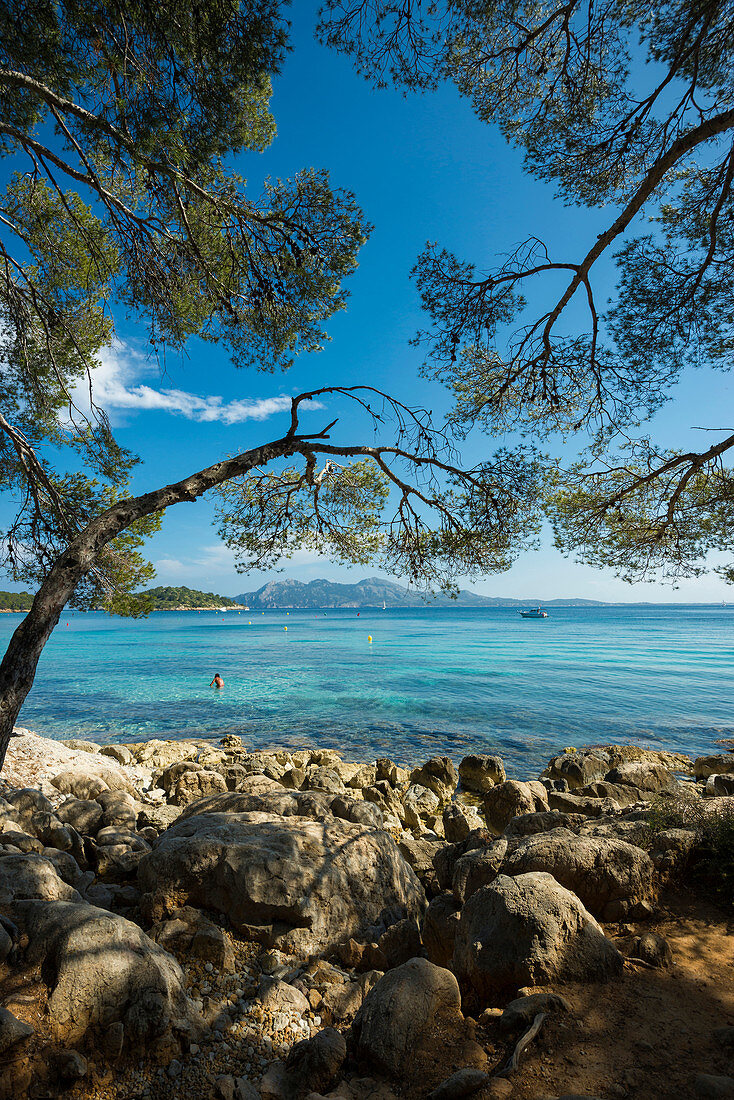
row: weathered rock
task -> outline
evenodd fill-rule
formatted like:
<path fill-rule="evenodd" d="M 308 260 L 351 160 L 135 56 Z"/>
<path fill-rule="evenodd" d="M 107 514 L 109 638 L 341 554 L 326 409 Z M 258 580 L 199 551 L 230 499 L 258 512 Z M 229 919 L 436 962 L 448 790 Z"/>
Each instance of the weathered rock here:
<path fill-rule="evenodd" d="M 707 756 L 698 757 L 694 762 L 694 774 L 697 780 L 706 779 L 713 774 L 734 774 L 734 753 L 720 753 Z"/>
<path fill-rule="evenodd" d="M 554 779 L 565 779 L 571 788 L 582 787 L 598 779 L 603 779 L 609 768 L 609 759 L 607 755 L 590 752 L 575 752 L 561 754 L 550 761 L 548 771 L 549 776 Z"/>
<path fill-rule="evenodd" d="M 642 800 L 649 800 L 652 792 L 648 790 L 643 790 L 633 785 L 611 782 L 607 780 L 598 780 L 578 790 L 578 794 L 600 799 L 609 800 L 615 803 L 621 808 L 631 805 Z"/>
<path fill-rule="evenodd" d="M 34 1033 L 33 1027 L 16 1017 L 4 1007 L 0 1007 L 0 1055 L 4 1055 L 12 1048 L 23 1042 L 27 1041 Z"/>
<path fill-rule="evenodd" d="M 283 817 L 307 817 L 320 821 L 330 814 L 330 804 L 335 796 L 320 792 L 286 790 L 278 783 L 263 776 L 257 776 L 248 782 L 256 789 L 244 791 L 214 794 L 199 800 L 185 807 L 177 820 L 183 821 L 191 817 L 207 814 L 229 814 L 260 813 L 273 814 Z"/>
<path fill-rule="evenodd" d="M 309 768 L 307 775 L 307 785 L 310 790 L 320 791 L 330 794 L 342 794 L 345 790 L 345 785 L 337 769 L 321 766 Z"/>
<path fill-rule="evenodd" d="M 321 1031 L 314 1037 L 296 1044 L 291 1050 L 285 1062 L 286 1077 L 293 1082 L 293 1097 L 303 1096 L 309 1092 L 325 1093 L 336 1084 L 347 1056 L 347 1048 L 345 1040 L 341 1034 L 330 1026 Z"/>
<path fill-rule="evenodd" d="M 510 878 L 502 874 L 489 886 L 482 888 L 468 900 L 461 914 L 453 958 L 454 970 L 472 1000 L 485 1005 L 523 986 L 550 984 L 560 981 L 600 981 L 619 973 L 623 964 L 622 957 L 575 895 L 559 884 L 549 873 L 537 872 Z"/>
<path fill-rule="evenodd" d="M 408 771 L 400 767 L 391 760 L 387 758 L 380 758 L 375 761 L 376 778 L 376 782 L 387 781 L 392 787 L 407 787 L 410 781 Z"/>
<path fill-rule="evenodd" d="M 233 948 L 225 933 L 198 910 L 187 906 L 176 911 L 169 920 L 154 925 L 150 932 L 151 938 L 166 950 L 178 956 L 182 954 L 201 958 L 212 963 L 217 970 L 226 973 L 234 970 L 235 960 Z"/>
<path fill-rule="evenodd" d="M 130 779 L 122 768 L 110 761 L 90 756 L 90 765 L 83 768 L 77 767 L 66 769 L 51 779 L 51 784 L 61 792 L 82 800 L 94 799 L 105 790 L 131 790 Z"/>
<path fill-rule="evenodd" d="M 44 848 L 41 854 L 51 862 L 60 878 L 66 883 L 78 890 L 82 889 L 85 881 L 85 873 L 74 858 L 71 853 L 53 848 Z M 88 872 L 89 877 L 92 878 L 92 872 Z"/>
<path fill-rule="evenodd" d="M 291 1010 L 301 1015 L 309 1010 L 309 1004 L 307 999 L 296 987 L 280 980 L 267 977 L 262 979 L 258 993 L 259 998 L 264 1007 L 268 1009 L 273 1013 L 285 1010 Z"/>
<path fill-rule="evenodd" d="M 499 872 L 508 851 L 508 839 L 503 837 L 488 846 L 469 851 L 455 861 L 452 882 L 452 892 L 457 904 L 462 905 L 469 896 L 494 880 Z"/>
<path fill-rule="evenodd" d="M 342 1023 L 353 1018 L 361 1007 L 366 996 L 373 987 L 383 977 L 383 972 L 378 970 L 367 970 L 359 976 L 358 980 L 332 984 L 325 989 L 319 1007 L 320 1013 L 335 1023 Z"/>
<path fill-rule="evenodd" d="M 102 806 L 94 799 L 67 798 L 57 809 L 56 814 L 59 820 L 72 826 L 78 833 L 88 836 L 94 836 L 102 824 L 104 812 Z"/>
<path fill-rule="evenodd" d="M 513 817 L 524 814 L 540 811 L 547 811 L 549 807 L 545 790 L 543 798 L 539 797 L 527 783 L 512 780 L 508 780 L 498 784 L 484 794 L 484 808 L 487 821 L 497 832 L 502 832 Z"/>
<path fill-rule="evenodd" d="M 463 855 L 473 850 L 485 848 L 493 843 L 497 839 L 491 831 L 485 828 L 474 830 L 461 842 L 441 846 L 436 850 L 433 860 L 434 866 L 441 890 L 451 889 L 456 863 Z"/>
<path fill-rule="evenodd" d="M 128 745 L 137 763 L 154 770 L 163 770 L 175 762 L 193 758 L 199 753 L 199 746 L 192 742 L 153 739 L 144 743 Z"/>
<path fill-rule="evenodd" d="M 538 1013 L 563 1012 L 570 1013 L 571 1009 L 567 1001 L 558 994 L 550 993 L 539 993 L 522 996 L 512 1001 L 505 1009 L 499 1021 L 500 1030 L 508 1034 L 525 1029 L 530 1026 Z"/>
<path fill-rule="evenodd" d="M 459 922 L 460 909 L 451 893 L 442 893 L 432 899 L 425 913 L 422 928 L 422 938 L 424 947 L 430 961 L 443 968 L 450 968 L 453 957 L 455 940 Z"/>
<path fill-rule="evenodd" d="M 382 935 L 379 940 L 378 945 L 385 958 L 386 966 L 382 969 L 394 968 L 421 954 L 422 950 L 421 934 L 415 919 L 406 918 L 391 925 Z"/>
<path fill-rule="evenodd" d="M 422 767 L 413 769 L 410 773 L 410 784 L 428 788 L 435 794 L 441 805 L 448 803 L 451 799 L 459 781 L 459 776 L 450 758 L 445 756 L 430 758 Z"/>
<path fill-rule="evenodd" d="M 24 853 L 35 852 L 39 853 L 44 849 L 44 844 L 36 837 L 20 831 L 4 830 L 0 835 L 0 844 L 7 847 L 11 846 L 16 849 Z"/>
<path fill-rule="evenodd" d="M 453 802 L 444 809 L 442 817 L 446 840 L 450 842 L 459 842 L 465 839 L 472 830 L 484 827 L 484 821 L 475 807 L 461 802 Z"/>
<path fill-rule="evenodd" d="M 377 776 L 377 772 L 376 765 L 362 765 L 347 781 L 347 786 L 352 788 L 359 789 L 372 785 L 376 782 Z"/>
<path fill-rule="evenodd" d="M 376 804 L 360 801 L 344 796 L 338 795 L 331 800 L 329 808 L 331 813 L 336 817 L 358 824 L 362 824 L 377 828 L 382 828 L 384 824 L 384 815 Z"/>
<path fill-rule="evenodd" d="M 699 1073 L 694 1080 L 694 1095 L 702 1100 L 734 1100 L 734 1077 Z"/>
<path fill-rule="evenodd" d="M 399 850 L 408 863 L 412 867 L 429 897 L 438 892 L 438 882 L 433 863 L 433 859 L 442 846 L 440 841 L 429 840 L 425 836 L 417 838 L 407 833 L 403 833 L 398 842 Z"/>
<path fill-rule="evenodd" d="M 87 752 L 91 754 L 97 754 L 100 750 L 100 744 L 81 739 L 72 738 L 63 740 L 60 743 L 71 750 Z"/>
<path fill-rule="evenodd" d="M 648 901 L 653 895 L 653 865 L 649 856 L 642 849 L 619 840 L 577 835 L 565 829 L 557 829 L 547 833 L 524 837 L 508 850 L 501 867 L 501 874 L 514 876 L 537 871 L 548 872 L 562 885 L 573 892 L 590 911 L 602 919 L 619 919 L 620 905 L 622 914 L 639 902 Z M 613 902 L 616 908 L 614 917 L 606 915 Z"/>
<path fill-rule="evenodd" d="M 223 911 L 241 933 L 269 942 L 276 942 L 285 949 L 315 951 L 332 947 L 351 934 L 358 939 L 390 909 L 398 916 L 420 917 L 425 904 L 423 888 L 388 834 L 331 818 L 321 822 L 262 814 L 206 814 L 179 821 L 160 838 L 154 849 L 141 860 L 139 872 L 142 889 L 150 892 L 149 910 L 156 919 L 184 903 Z"/>
<path fill-rule="evenodd" d="M 412 828 L 420 828 L 422 823 L 421 819 L 430 818 L 438 813 L 440 802 L 439 798 L 433 791 L 426 787 L 418 784 L 413 784 L 408 789 L 403 798 L 404 815 L 406 824 Z"/>
<path fill-rule="evenodd" d="M 587 817 L 599 817 L 603 815 L 616 813 L 620 807 L 618 803 L 610 799 L 590 796 L 572 792 L 563 792 L 549 791 L 548 796 L 548 802 L 551 809 L 570 814 L 575 814 Z M 629 791 L 636 790 L 630 786 Z"/>
<path fill-rule="evenodd" d="M 384 975 L 367 996 L 354 1022 L 352 1031 L 356 1058 L 389 1075 L 404 1074 L 409 1067 L 413 1054 L 429 1037 L 435 1025 L 441 1018 L 460 1019 L 461 1000 L 457 981 L 452 973 L 423 959 L 414 959 Z"/>
<path fill-rule="evenodd" d="M 135 831 L 140 808 L 140 804 L 128 793 L 120 790 L 110 790 L 99 793 L 96 800 L 103 810 L 103 827 L 115 827 Z"/>
<path fill-rule="evenodd" d="M 429 1094 L 427 1100 L 460 1100 L 477 1092 L 490 1081 L 490 1077 L 485 1071 L 471 1067 L 466 1067 L 455 1072 Z"/>
<path fill-rule="evenodd" d="M 734 775 L 713 774 L 707 778 L 704 792 L 704 796 L 708 798 L 734 795 Z"/>
<path fill-rule="evenodd" d="M 608 772 L 605 778 L 609 783 L 626 785 L 655 793 L 664 792 L 674 792 L 677 788 L 677 783 L 672 773 L 661 765 L 640 761 L 622 763 Z"/>
<path fill-rule="evenodd" d="M 672 951 L 668 942 L 662 935 L 654 932 L 648 932 L 635 939 L 631 946 L 630 955 L 634 958 L 640 959 L 652 966 L 659 968 L 666 968 L 672 966 L 673 962 Z"/>
<path fill-rule="evenodd" d="M 26 899 L 38 899 L 50 902 L 60 900 L 81 902 L 80 895 L 60 877 L 53 863 L 42 855 L 34 854 L 8 853 L 0 855 L 0 904 L 9 905 Z"/>
<path fill-rule="evenodd" d="M 569 813 L 559 810 L 549 810 L 549 811 L 524 814 L 514 818 L 510 821 L 504 831 L 504 835 L 508 837 L 517 837 L 531 835 L 550 831 L 556 828 L 561 827 L 573 830 L 578 829 L 585 821 L 585 815 L 574 813 Z"/>
<path fill-rule="evenodd" d="M 84 1040 L 93 1029 L 108 1029 L 117 1022 L 123 1026 L 126 1040 L 133 1046 L 179 1028 L 189 1032 L 201 1023 L 186 995 L 183 973 L 173 958 L 145 935 L 138 926 L 123 918 L 84 903 L 54 902 L 24 902 L 24 921 L 29 934 L 28 961 L 41 964 L 50 984 L 49 1009 L 53 1034 L 58 1039 L 73 1043 Z"/>
<path fill-rule="evenodd" d="M 87 1060 L 79 1051 L 73 1050 L 60 1050 L 55 1059 L 55 1068 L 57 1076 L 63 1081 L 73 1081 L 78 1080 L 86 1076 L 88 1071 L 88 1065 Z"/>
<path fill-rule="evenodd" d="M 51 802 L 41 791 L 34 788 L 25 788 L 8 792 L 4 799 L 20 817 L 30 817 L 37 812 L 53 812 L 53 807 Z"/>
<path fill-rule="evenodd" d="M 479 754 L 481 755 L 469 755 L 463 758 L 458 768 L 462 786 L 468 790 L 483 793 L 498 784 L 506 781 L 506 773 L 501 757 L 494 755 Z"/>
<path fill-rule="evenodd" d="M 107 756 L 114 760 L 121 765 L 126 766 L 131 765 L 134 760 L 132 753 L 125 745 L 116 745 L 112 744 L 101 747 L 99 751 L 100 755 Z"/>

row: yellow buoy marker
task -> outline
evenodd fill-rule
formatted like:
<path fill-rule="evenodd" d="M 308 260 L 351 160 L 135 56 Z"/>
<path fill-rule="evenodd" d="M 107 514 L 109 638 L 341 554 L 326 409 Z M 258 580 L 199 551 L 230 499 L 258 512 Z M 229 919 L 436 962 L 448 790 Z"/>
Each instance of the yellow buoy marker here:
<path fill-rule="evenodd" d="M 368 643 L 372 643 L 373 639 L 371 635 L 368 635 Z"/>
<path fill-rule="evenodd" d="M 288 631 L 286 630 L 288 629 L 286 625 L 284 628 L 284 631 Z"/>

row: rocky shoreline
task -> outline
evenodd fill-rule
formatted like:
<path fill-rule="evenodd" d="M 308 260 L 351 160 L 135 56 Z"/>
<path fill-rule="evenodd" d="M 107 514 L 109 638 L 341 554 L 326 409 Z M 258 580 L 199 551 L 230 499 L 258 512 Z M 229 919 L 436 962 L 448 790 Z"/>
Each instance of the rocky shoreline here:
<path fill-rule="evenodd" d="M 576 1071 L 568 1045 L 585 1025 L 576 1015 L 588 989 L 611 1002 L 677 975 L 669 941 L 656 929 L 667 913 L 665 896 L 698 852 L 701 818 L 734 815 L 734 753 L 697 758 L 619 745 L 563 752 L 533 782 L 510 780 L 497 756 L 436 757 L 408 770 L 388 760 L 345 762 L 334 750 L 250 751 L 233 735 L 218 743 L 165 741 L 103 746 L 81 741 L 55 742 L 18 729 L 0 783 L 0 1097 L 197 1098 L 204 1100 L 370 1100 L 580 1096 L 578 1083 L 593 1082 L 599 1097 L 733 1096 L 734 970 L 727 969 L 717 1007 L 699 1012 L 702 1060 L 667 1071 L 667 1093 L 652 1073 Z M 659 809 L 680 804 L 681 824 L 661 827 Z"/>

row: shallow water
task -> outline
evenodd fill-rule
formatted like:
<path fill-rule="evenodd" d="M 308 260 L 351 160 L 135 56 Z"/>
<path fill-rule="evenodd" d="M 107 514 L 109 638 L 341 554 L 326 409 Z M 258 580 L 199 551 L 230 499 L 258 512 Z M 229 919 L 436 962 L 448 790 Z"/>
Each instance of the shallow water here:
<path fill-rule="evenodd" d="M 438 753 L 459 759 L 468 752 L 499 752 L 518 778 L 536 774 L 552 754 L 567 745 L 625 741 L 697 754 L 716 750 L 715 739 L 734 736 L 734 607 L 627 607 L 552 609 L 548 620 L 524 620 L 512 609 L 351 611 L 155 613 L 146 621 L 117 620 L 101 614 L 66 613 L 49 642 L 18 723 L 53 738 L 81 737 L 103 742 L 144 740 L 154 737 L 216 737 L 234 731 L 251 747 L 311 745 L 341 749 L 347 758 L 370 759 L 385 755 L 408 764 Z M 17 615 L 0 615 L 0 645 L 18 624 Z M 207 687 L 215 672 L 221 672 L 226 686 L 220 693 Z"/>

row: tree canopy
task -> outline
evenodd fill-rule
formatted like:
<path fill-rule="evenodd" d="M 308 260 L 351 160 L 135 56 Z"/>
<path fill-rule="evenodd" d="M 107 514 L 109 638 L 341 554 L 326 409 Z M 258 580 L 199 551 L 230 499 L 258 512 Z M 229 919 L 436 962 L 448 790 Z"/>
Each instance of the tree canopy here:
<path fill-rule="evenodd" d="M 112 342 L 115 316 L 127 315 L 147 329 L 152 353 L 182 348 L 191 336 L 225 343 L 236 365 L 271 370 L 288 366 L 295 354 L 321 345 L 325 320 L 346 302 L 342 280 L 351 273 L 368 229 L 351 193 L 332 189 L 326 172 L 306 169 L 294 179 L 252 189 L 226 164 L 229 153 L 264 149 L 275 132 L 268 104 L 271 84 L 286 51 L 286 28 L 279 3 L 263 0 L 245 4 L 213 0 L 194 6 L 179 2 L 26 0 L 0 4 L 0 149 L 11 174 L 0 200 L 0 488 L 17 502 L 17 515 L 2 541 L 2 563 L 17 579 L 40 580 L 63 548 L 94 514 L 123 496 L 135 458 L 115 441 L 104 411 L 96 405 L 91 379 L 101 351 Z M 81 602 L 129 591 L 151 576 L 136 547 L 158 522 L 153 516 L 117 538 L 76 591 Z M 75 397 L 87 379 L 88 401 Z"/>
<path fill-rule="evenodd" d="M 708 550 L 731 551 L 734 543 L 734 478 L 726 457 L 734 447 L 731 425 L 702 449 L 660 447 L 645 430 L 644 423 L 672 397 L 674 385 L 687 367 L 730 368 L 733 344 L 734 214 L 734 13 L 728 3 L 677 0 L 661 3 L 566 0 L 544 6 L 522 0 L 326 0 L 319 29 L 322 40 L 352 55 L 359 70 L 380 85 L 391 80 L 415 91 L 452 79 L 482 120 L 498 125 L 507 139 L 524 150 L 526 170 L 554 184 L 565 202 L 609 210 L 607 225 L 582 256 L 554 256 L 536 236 L 519 243 L 512 255 L 494 263 L 484 257 L 460 258 L 439 244 L 428 244 L 413 271 L 430 322 L 416 339 L 426 350 L 425 372 L 448 385 L 456 398 L 453 420 L 460 431 L 478 423 L 491 433 L 518 431 L 542 439 L 575 438 L 582 449 L 579 462 L 555 473 L 549 508 L 559 547 L 594 565 L 610 565 L 631 580 L 657 573 L 673 579 L 702 572 Z M 600 302 L 596 283 L 598 260 L 612 254 L 619 274 L 611 304 Z M 586 323 L 570 322 L 570 304 L 584 303 Z M 649 216 L 648 229 L 633 223 L 641 212 Z M 720 571 L 734 581 L 734 565 Z"/>

